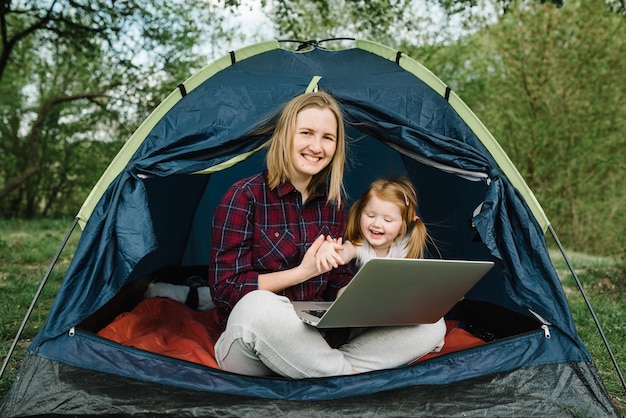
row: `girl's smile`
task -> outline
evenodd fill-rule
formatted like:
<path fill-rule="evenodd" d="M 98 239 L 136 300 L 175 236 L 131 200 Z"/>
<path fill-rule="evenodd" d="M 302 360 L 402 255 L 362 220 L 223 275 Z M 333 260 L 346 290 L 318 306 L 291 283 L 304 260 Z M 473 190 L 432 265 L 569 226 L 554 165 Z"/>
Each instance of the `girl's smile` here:
<path fill-rule="evenodd" d="M 373 195 L 363 209 L 360 219 L 360 226 L 362 235 L 369 243 L 378 257 L 382 257 L 386 256 L 392 243 L 399 235 L 402 225 L 402 218 L 400 210 L 396 204 L 389 201 L 381 199 Z"/>

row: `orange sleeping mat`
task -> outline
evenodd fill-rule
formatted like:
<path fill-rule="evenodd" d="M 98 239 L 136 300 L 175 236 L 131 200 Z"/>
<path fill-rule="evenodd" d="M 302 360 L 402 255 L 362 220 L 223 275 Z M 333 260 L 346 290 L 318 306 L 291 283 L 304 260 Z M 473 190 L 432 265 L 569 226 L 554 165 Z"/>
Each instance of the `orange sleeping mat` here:
<path fill-rule="evenodd" d="M 99 336 L 124 345 L 214 368 L 219 368 L 215 358 L 214 345 L 220 333 L 217 323 L 217 315 L 214 309 L 205 311 L 198 311 L 191 309 L 184 304 L 170 299 L 157 297 L 143 300 L 131 311 L 120 314 L 108 325 L 98 332 Z M 444 347 L 440 352 L 428 354 L 418 359 L 414 363 L 452 352 L 481 345 L 485 342 L 459 327 L 457 321 L 446 320 L 447 330 Z"/>

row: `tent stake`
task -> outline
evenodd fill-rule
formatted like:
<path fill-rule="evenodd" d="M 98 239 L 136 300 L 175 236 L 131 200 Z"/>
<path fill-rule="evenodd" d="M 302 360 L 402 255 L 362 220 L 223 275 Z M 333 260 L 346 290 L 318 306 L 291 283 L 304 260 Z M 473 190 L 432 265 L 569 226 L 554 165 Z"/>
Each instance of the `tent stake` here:
<path fill-rule="evenodd" d="M 598 330 L 615 368 L 625 391 L 626 389 L 626 383 L 616 359 L 608 341 L 604 333 L 597 317 L 585 292 L 572 264 L 569 259 L 561 243 L 551 225 L 550 224 L 549 229 L 558 247 L 566 262 L 575 281 L 592 316 L 594 322 Z"/>
<path fill-rule="evenodd" d="M 51 274 L 53 269 L 77 224 L 78 222 L 78 217 L 76 217 L 68 231 L 62 243 L 59 247 L 35 294 L 28 310 L 19 328 L 2 366 L 0 373 L 0 378 L 2 377 L 7 367 L 11 357 L 17 345 L 28 320 L 33 311 L 36 304 Z"/>

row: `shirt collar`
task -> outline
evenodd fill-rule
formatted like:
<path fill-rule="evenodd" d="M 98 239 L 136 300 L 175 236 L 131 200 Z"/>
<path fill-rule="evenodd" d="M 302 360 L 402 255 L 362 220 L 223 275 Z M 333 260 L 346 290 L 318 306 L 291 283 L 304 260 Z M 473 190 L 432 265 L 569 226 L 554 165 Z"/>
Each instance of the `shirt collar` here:
<path fill-rule="evenodd" d="M 282 197 L 292 192 L 297 190 L 292 183 L 288 181 L 278 186 L 276 190 L 279 197 L 283 198 Z M 321 188 L 320 186 L 315 192 L 310 195 L 309 200 L 320 198 L 327 199 L 328 189 L 327 184 L 323 184 Z"/>

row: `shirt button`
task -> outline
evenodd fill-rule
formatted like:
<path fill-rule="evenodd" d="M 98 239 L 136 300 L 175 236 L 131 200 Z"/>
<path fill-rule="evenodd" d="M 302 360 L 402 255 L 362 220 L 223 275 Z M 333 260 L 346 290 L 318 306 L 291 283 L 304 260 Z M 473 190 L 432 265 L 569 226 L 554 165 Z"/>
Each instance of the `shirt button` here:
<path fill-rule="evenodd" d="M 275 234 L 274 234 L 276 238 L 278 238 L 280 234 L 278 233 L 280 232 L 275 232 Z"/>

